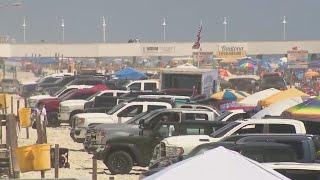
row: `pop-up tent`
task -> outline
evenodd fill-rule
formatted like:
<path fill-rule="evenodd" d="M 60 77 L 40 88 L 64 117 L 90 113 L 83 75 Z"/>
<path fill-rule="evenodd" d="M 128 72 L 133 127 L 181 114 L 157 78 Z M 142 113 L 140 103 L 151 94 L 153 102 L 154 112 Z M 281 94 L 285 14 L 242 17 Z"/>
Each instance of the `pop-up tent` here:
<path fill-rule="evenodd" d="M 266 107 L 270 106 L 270 105 L 281 101 L 287 99 L 294 97 L 308 97 L 309 95 L 301 91 L 294 88 L 291 88 L 284 91 L 281 91 L 275 94 L 260 101 L 259 103 L 262 107 Z"/>
<path fill-rule="evenodd" d="M 267 90 L 260 91 L 248 96 L 242 100 L 238 102 L 241 104 L 251 106 L 257 106 L 258 102 L 263 99 L 271 96 L 279 92 L 280 92 L 280 90 L 273 88 L 269 88 L 271 89 L 265 89 Z"/>
<path fill-rule="evenodd" d="M 314 98 L 312 98 L 302 103 L 292 107 L 286 110 L 283 114 L 286 117 L 288 117 L 296 119 L 304 120 L 317 121 L 319 122 L 320 120 L 320 96 Z"/>
<path fill-rule="evenodd" d="M 274 180 L 288 180 L 288 178 L 273 170 L 262 165 L 257 162 L 247 158 L 243 156 L 236 152 L 226 149 L 223 147 L 219 147 L 208 151 L 180 162 L 167 167 L 161 171 L 150 176 L 144 179 L 147 180 L 175 180 L 179 179 L 192 180 L 196 179 L 207 180 Z"/>
<path fill-rule="evenodd" d="M 134 80 L 145 79 L 148 77 L 145 74 L 132 68 L 128 67 L 128 68 L 123 69 L 119 71 L 118 71 L 115 73 L 114 74 L 117 78 L 121 79 Z"/>
<path fill-rule="evenodd" d="M 303 98 L 299 97 L 293 97 L 273 104 L 261 110 L 251 117 L 253 119 L 258 119 L 263 118 L 266 116 L 281 116 L 282 113 L 289 108 L 294 106 L 298 104 L 303 102 Z"/>

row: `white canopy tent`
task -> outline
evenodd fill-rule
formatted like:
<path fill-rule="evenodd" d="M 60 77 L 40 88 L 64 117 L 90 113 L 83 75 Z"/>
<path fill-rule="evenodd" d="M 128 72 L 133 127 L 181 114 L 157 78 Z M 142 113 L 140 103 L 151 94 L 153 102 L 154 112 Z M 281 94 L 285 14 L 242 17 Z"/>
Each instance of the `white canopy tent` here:
<path fill-rule="evenodd" d="M 291 98 L 281 101 L 277 103 L 272 104 L 269 106 L 263 109 L 251 117 L 253 119 L 258 119 L 263 118 L 266 116 L 280 116 L 282 112 L 289 108 L 293 107 L 294 106 L 303 102 L 303 99 L 300 97 L 295 97 Z"/>
<path fill-rule="evenodd" d="M 281 91 L 274 88 L 269 88 L 271 89 L 268 89 L 261 91 L 255 93 L 249 96 L 248 96 L 239 102 L 241 104 L 251 106 L 257 106 L 258 102 L 261 100 L 266 98 L 278 92 L 279 92 Z"/>
<path fill-rule="evenodd" d="M 288 178 L 269 168 L 265 167 L 257 162 L 247 158 L 243 156 L 236 152 L 226 149 L 222 147 L 219 147 L 214 149 L 207 151 L 202 154 L 195 156 L 170 166 L 157 173 L 156 173 L 144 179 L 147 180 L 175 180 L 179 179 L 190 180 L 198 179 L 205 180 L 210 180 L 214 179 L 221 180 L 282 180 L 287 180 Z"/>

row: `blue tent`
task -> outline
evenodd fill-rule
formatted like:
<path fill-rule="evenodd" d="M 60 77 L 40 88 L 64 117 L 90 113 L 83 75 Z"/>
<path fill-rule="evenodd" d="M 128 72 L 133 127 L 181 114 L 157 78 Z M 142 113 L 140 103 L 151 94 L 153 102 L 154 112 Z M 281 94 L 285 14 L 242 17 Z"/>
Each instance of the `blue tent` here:
<path fill-rule="evenodd" d="M 145 79 L 148 77 L 145 74 L 134 69 L 129 67 L 130 68 L 126 68 L 116 72 L 114 75 L 120 79 L 134 80 Z"/>

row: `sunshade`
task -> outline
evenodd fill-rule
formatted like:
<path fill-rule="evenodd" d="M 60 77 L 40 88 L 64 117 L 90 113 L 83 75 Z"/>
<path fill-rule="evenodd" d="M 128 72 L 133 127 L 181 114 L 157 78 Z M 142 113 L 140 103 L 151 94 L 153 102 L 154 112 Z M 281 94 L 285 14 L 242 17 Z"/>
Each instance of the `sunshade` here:
<path fill-rule="evenodd" d="M 263 180 L 287 180 L 288 178 L 273 170 L 255 161 L 245 157 L 238 153 L 234 151 L 229 150 L 223 147 L 217 147 L 219 148 L 212 149 L 193 157 L 187 159 L 167 167 L 161 171 L 158 172 L 144 179 L 147 180 L 175 180 L 180 179 L 191 180 L 195 179 L 208 180 Z"/>
<path fill-rule="evenodd" d="M 309 69 L 305 74 L 305 76 L 311 78 L 311 77 L 315 77 L 319 76 L 319 73 L 315 71 Z"/>
<path fill-rule="evenodd" d="M 294 106 L 303 102 L 303 99 L 300 97 L 292 97 L 294 98 L 285 99 L 287 100 L 280 101 L 269 106 L 261 110 L 251 117 L 253 119 L 258 119 L 263 118 L 266 116 L 281 116 L 282 113 L 289 108 L 293 107 Z"/>
<path fill-rule="evenodd" d="M 250 94 L 241 91 L 237 91 L 230 89 L 226 89 L 222 91 L 214 94 L 211 97 L 212 99 L 219 100 L 237 101 L 244 99 L 245 97 L 249 95 Z"/>
<path fill-rule="evenodd" d="M 290 108 L 283 113 L 284 116 L 296 119 L 306 120 L 315 121 L 320 121 L 320 96 L 316 96 L 318 97 L 312 98 L 302 103 Z"/>
<path fill-rule="evenodd" d="M 271 89 L 265 89 L 267 90 L 260 91 L 248 96 L 239 102 L 241 104 L 251 106 L 257 106 L 258 102 L 263 99 L 271 96 L 275 94 L 276 93 L 280 92 L 280 90 L 273 88 L 269 88 Z"/>
<path fill-rule="evenodd" d="M 270 106 L 270 105 L 281 101 L 287 99 L 294 97 L 301 97 L 301 96 L 305 97 L 309 96 L 309 95 L 301 91 L 294 88 L 291 88 L 284 91 L 281 91 L 275 94 L 260 101 L 259 100 L 259 104 L 263 107 L 265 107 Z"/>
<path fill-rule="evenodd" d="M 254 67 L 254 65 L 252 63 L 248 62 L 242 64 L 241 63 L 240 68 L 247 69 L 253 69 Z"/>
<path fill-rule="evenodd" d="M 123 69 L 115 73 L 114 75 L 120 79 L 135 80 L 144 79 L 148 77 L 143 73 L 136 70 L 132 68 L 128 67 L 128 68 Z"/>
<path fill-rule="evenodd" d="M 219 69 L 219 73 L 220 77 L 228 77 L 232 75 L 228 70 L 224 69 Z"/>

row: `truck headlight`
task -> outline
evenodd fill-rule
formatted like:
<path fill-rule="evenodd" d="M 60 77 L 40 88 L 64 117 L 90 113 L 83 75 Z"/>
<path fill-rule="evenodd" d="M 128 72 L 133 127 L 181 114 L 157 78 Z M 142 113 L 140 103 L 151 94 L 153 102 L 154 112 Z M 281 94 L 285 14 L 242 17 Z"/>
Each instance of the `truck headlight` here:
<path fill-rule="evenodd" d="M 166 146 L 166 152 L 165 152 L 167 157 L 173 157 L 182 156 L 184 152 L 184 149 L 181 147 L 170 146 Z"/>
<path fill-rule="evenodd" d="M 83 118 L 77 118 L 75 122 L 75 126 L 80 126 L 84 125 L 85 119 Z"/>

